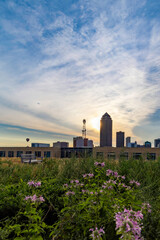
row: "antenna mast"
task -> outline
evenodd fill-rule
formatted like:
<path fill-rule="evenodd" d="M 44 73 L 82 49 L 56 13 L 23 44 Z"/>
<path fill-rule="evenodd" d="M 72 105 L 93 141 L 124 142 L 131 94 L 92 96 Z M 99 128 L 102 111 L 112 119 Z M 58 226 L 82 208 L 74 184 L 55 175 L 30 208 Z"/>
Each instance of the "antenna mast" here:
<path fill-rule="evenodd" d="M 86 121 L 87 120 L 83 119 L 83 123 L 82 136 L 84 138 L 86 138 Z"/>

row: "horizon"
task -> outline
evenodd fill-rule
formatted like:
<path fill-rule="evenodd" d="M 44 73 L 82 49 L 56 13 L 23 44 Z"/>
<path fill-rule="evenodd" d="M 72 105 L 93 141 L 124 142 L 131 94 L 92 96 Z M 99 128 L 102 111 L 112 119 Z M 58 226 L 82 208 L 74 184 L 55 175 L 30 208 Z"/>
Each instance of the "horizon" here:
<path fill-rule="evenodd" d="M 107 112 L 111 116 L 113 123 L 113 141 L 111 145 L 115 146 L 116 138 L 116 132 L 121 131 L 125 132 L 125 138 L 130 135 L 132 142 L 137 141 L 140 145 L 149 140 L 154 145 L 154 139 L 160 138 L 160 105 L 159 101 L 160 91 L 160 12 L 160 1 L 156 0 L 151 1 L 109 0 L 104 1 L 88 0 L 73 0 L 35 1 L 29 2 L 25 0 L 21 2 L 14 0 L 1 2 L 0 11 L 1 16 L 0 23 L 0 52 L 1 56 L 0 63 L 0 105 L 1 109 L 0 126 L 0 147 L 11 146 L 24 146 L 27 136 L 31 143 L 37 142 L 52 143 L 58 141 L 67 141 L 71 147 L 73 137 L 81 136 L 82 124 L 83 119 L 86 119 L 87 137 L 93 140 L 94 145 L 99 145 L 99 126 L 102 115 Z"/>

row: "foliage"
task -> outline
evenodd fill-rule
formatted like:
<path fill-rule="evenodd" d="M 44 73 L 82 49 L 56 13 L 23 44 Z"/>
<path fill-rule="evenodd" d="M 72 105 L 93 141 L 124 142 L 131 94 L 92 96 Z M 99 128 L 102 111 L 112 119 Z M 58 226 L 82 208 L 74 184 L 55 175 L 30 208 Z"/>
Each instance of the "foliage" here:
<path fill-rule="evenodd" d="M 160 239 L 160 177 L 160 161 L 156 162 L 131 159 L 127 161 L 121 159 L 118 163 L 114 161 L 105 161 L 103 163 L 92 158 L 77 159 L 74 158 L 70 159 L 46 159 L 43 164 L 33 165 L 29 165 L 15 164 L 11 161 L 1 161 L 0 168 L 0 176 L 1 180 L 0 189 L 1 193 L 0 198 L 0 239 L 58 239 L 107 239 L 114 240 L 119 239 L 123 234 L 125 237 L 126 223 L 117 229 L 116 214 L 126 211 L 131 211 L 135 213 L 139 211 L 143 214 L 143 219 L 139 219 L 137 223 L 143 227 L 141 232 L 145 239 Z"/>

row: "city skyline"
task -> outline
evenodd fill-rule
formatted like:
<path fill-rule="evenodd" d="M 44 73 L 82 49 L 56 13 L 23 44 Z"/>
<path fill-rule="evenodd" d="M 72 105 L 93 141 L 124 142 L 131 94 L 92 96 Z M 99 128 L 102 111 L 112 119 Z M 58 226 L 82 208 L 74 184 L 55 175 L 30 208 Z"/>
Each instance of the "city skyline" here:
<path fill-rule="evenodd" d="M 56 141 L 68 141 L 71 146 L 73 137 L 81 135 L 83 118 L 87 120 L 87 137 L 93 140 L 95 145 L 99 145 L 99 125 L 101 117 L 105 112 L 109 113 L 113 120 L 113 146 L 116 146 L 116 132 L 121 131 L 125 132 L 125 136 L 130 136 L 141 144 L 148 140 L 154 145 L 154 139 L 159 138 L 160 128 L 160 106 L 159 102 L 160 90 L 160 53 L 160 2 L 156 0 L 151 1 L 109 0 L 104 1 L 86 0 L 75 1 L 77 0 L 34 1 L 30 2 L 26 1 L 9 0 L 1 2 L 0 11 L 1 16 L 0 23 L 0 106 L 1 110 L 0 121 L 0 146 L 25 146 L 25 140 L 28 136 L 32 142 L 43 142 L 52 143 Z"/>

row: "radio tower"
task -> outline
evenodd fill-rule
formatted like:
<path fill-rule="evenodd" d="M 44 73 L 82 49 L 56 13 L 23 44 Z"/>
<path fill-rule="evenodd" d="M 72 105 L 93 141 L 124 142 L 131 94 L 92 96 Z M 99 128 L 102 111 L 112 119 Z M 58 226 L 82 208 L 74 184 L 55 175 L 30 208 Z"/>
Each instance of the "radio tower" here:
<path fill-rule="evenodd" d="M 86 121 L 87 120 L 83 119 L 83 123 L 82 136 L 84 138 L 86 138 Z"/>

